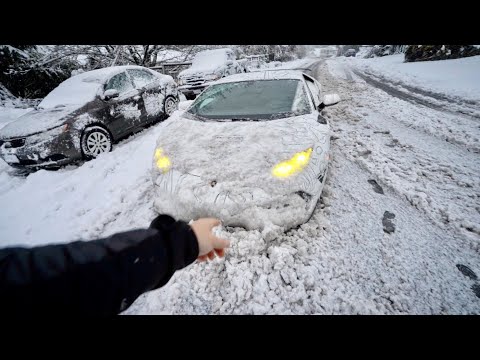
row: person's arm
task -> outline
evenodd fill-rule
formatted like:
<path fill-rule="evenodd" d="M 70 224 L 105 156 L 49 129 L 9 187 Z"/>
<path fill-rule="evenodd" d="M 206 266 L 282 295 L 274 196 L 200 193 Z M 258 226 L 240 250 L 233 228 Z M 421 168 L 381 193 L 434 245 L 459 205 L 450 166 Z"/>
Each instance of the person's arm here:
<path fill-rule="evenodd" d="M 124 310 L 131 305 L 138 296 L 145 292 L 165 285 L 176 270 L 186 267 L 199 256 L 199 246 L 194 230 L 186 223 L 162 214 L 154 220 L 149 229 L 135 230 L 113 235 L 108 238 L 90 241 L 81 241 L 65 244 L 50 245 L 33 248 L 7 248 L 0 251 L 0 306 L 4 314 L 25 315 L 36 314 L 40 315 L 59 314 L 114 315 Z"/>

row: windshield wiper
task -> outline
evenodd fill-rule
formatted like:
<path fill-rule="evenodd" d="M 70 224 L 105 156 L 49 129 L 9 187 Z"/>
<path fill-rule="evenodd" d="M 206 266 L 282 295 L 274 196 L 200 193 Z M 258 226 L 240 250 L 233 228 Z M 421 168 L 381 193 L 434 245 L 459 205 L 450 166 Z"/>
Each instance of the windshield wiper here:
<path fill-rule="evenodd" d="M 232 118 L 228 120 L 235 121 L 258 121 L 258 119 L 250 118 Z"/>

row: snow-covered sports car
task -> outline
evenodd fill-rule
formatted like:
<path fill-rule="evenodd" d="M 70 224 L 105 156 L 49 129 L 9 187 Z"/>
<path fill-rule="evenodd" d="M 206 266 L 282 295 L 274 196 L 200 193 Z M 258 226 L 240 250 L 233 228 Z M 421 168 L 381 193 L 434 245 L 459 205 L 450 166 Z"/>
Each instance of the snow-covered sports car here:
<path fill-rule="evenodd" d="M 157 143 L 153 159 L 153 179 L 155 190 L 155 210 L 187 221 L 201 217 L 219 217 L 225 225 L 243 227 L 249 229 L 262 229 L 273 224 L 287 229 L 308 221 L 322 192 L 328 165 L 330 148 L 330 129 L 327 119 L 320 114 L 322 109 L 339 101 L 338 95 L 334 94 L 323 97 L 320 84 L 314 79 L 300 71 L 284 70 L 269 70 L 258 72 L 233 75 L 217 81 L 207 88 L 183 113 L 179 111 L 161 125 L 162 131 Z"/>

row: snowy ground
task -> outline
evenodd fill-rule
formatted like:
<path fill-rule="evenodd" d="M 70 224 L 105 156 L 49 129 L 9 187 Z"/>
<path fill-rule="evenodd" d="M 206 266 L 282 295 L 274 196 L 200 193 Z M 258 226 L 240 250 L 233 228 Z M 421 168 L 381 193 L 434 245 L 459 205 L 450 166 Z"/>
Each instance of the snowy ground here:
<path fill-rule="evenodd" d="M 350 68 L 369 80 L 383 83 L 401 93 L 407 94 L 415 93 L 417 100 L 432 104 L 435 108 L 444 107 L 450 111 L 454 110 L 468 114 L 480 119 L 480 56 L 476 56 L 458 59 L 435 61 L 404 63 L 404 54 L 369 59 L 340 57 L 337 62 Z"/>
<path fill-rule="evenodd" d="M 412 89 L 400 89 L 379 72 L 367 74 L 357 62 L 340 58 L 315 64 L 311 73 L 318 78 L 327 92 L 338 92 L 343 102 L 326 110 L 334 132 L 332 144 L 333 157 L 323 196 L 311 220 L 298 229 L 276 234 L 273 240 L 264 239 L 260 232 L 238 229 L 222 229 L 223 235 L 233 241 L 226 258 L 207 263 L 196 263 L 177 273 L 164 288 L 142 295 L 125 314 L 429 314 L 480 314 L 480 283 L 459 271 L 458 265 L 466 265 L 480 276 L 480 259 L 479 144 L 480 130 L 473 106 L 458 98 L 458 92 L 444 91 L 440 106 L 421 92 L 405 77 Z M 93 161 L 54 172 L 40 171 L 25 177 L 18 176 L 0 159 L 0 245 L 52 243 L 94 238 L 137 227 L 146 227 L 153 217 L 150 165 L 159 128 L 154 126 L 116 145 L 112 152 Z M 365 80 L 365 76 L 383 77 L 383 83 Z M 294 66 L 306 67 L 316 61 L 309 59 Z M 454 106 L 448 107 L 448 99 L 455 98 Z"/>

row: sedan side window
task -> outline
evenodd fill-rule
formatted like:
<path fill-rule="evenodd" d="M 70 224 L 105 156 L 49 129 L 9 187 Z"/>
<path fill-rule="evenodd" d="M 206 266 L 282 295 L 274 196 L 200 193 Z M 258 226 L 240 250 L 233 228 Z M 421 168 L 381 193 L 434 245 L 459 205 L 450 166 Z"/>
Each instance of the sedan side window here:
<path fill-rule="evenodd" d="M 136 89 L 139 89 L 152 82 L 155 80 L 155 76 L 152 74 L 146 71 L 137 69 L 128 69 L 127 71 L 133 79 L 134 84 Z"/>
<path fill-rule="evenodd" d="M 120 94 L 126 93 L 127 92 L 131 90 L 133 90 L 133 85 L 125 72 L 116 75 L 111 78 L 108 82 L 104 90 L 108 90 L 113 89 L 118 90 Z"/>

